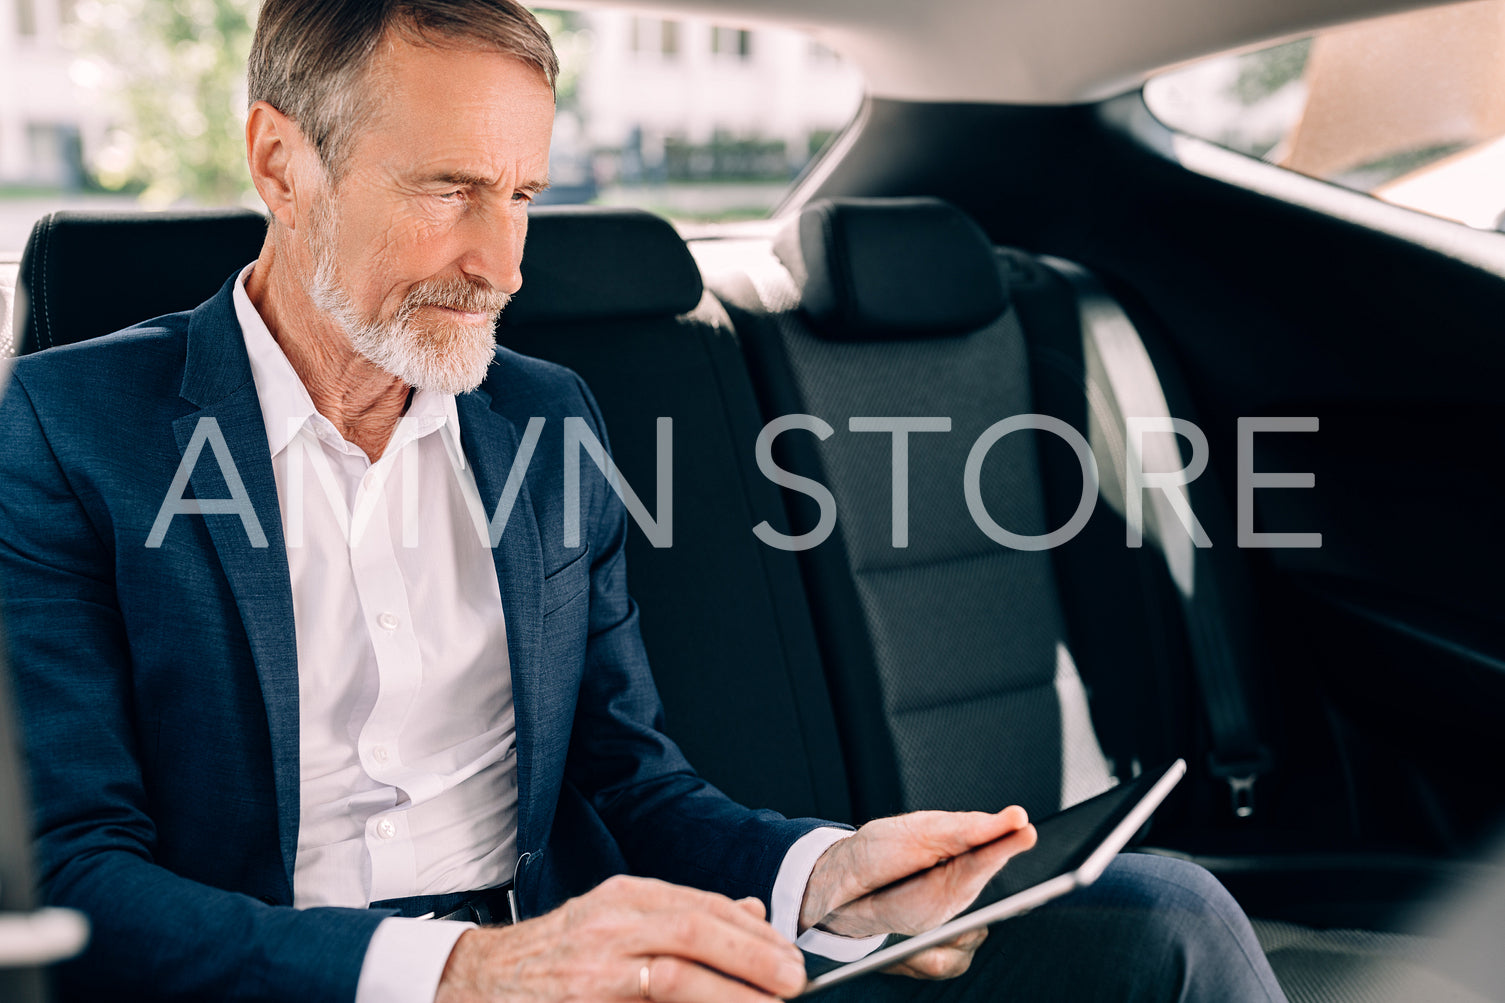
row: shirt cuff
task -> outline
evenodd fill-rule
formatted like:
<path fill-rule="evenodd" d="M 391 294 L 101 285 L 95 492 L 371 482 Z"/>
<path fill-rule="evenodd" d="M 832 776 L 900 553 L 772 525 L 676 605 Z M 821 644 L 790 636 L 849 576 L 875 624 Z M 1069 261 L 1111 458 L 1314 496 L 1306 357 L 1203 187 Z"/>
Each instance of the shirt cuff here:
<path fill-rule="evenodd" d="M 804 951 L 842 962 L 859 960 L 882 945 L 887 937 L 883 934 L 862 938 L 845 938 L 812 928 L 803 934 L 798 934 L 798 921 L 804 894 L 815 865 L 823 853 L 837 842 L 855 834 L 850 830 L 822 826 L 805 834 L 790 847 L 780 867 L 772 890 L 770 906 L 770 922 L 778 931 Z"/>
<path fill-rule="evenodd" d="M 364 958 L 356 990 L 355 1003 L 433 1003 L 441 975 L 458 938 L 467 930 L 477 928 L 473 923 L 389 917 L 377 925 Z"/>

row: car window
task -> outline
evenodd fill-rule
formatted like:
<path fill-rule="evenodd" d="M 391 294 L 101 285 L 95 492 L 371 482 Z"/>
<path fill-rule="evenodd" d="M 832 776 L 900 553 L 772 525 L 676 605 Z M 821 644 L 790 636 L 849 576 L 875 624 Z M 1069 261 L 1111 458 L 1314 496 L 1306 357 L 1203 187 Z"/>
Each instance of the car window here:
<path fill-rule="evenodd" d="M 245 205 L 260 208 L 243 166 L 244 72 L 258 0 L 29 0 L 19 6 L 0 4 L 0 45 L 0 62 L 21 86 L 0 88 L 0 255 L 16 255 L 35 220 L 51 209 Z M 544 201 L 637 205 L 686 222 L 765 217 L 814 154 L 855 115 L 864 88 L 854 67 L 799 32 L 691 19 L 671 20 L 608 9 L 581 11 L 535 9 L 555 39 L 562 66 L 551 165 L 552 187 Z"/>
<path fill-rule="evenodd" d="M 1294 171 L 1477 228 L 1499 229 L 1505 210 L 1505 74 L 1499 55 L 1505 48 L 1505 2 L 1490 0 L 1415 11 L 1338 28 L 1246 52 L 1217 56 L 1161 74 L 1147 84 L 1144 97 L 1153 113 L 1168 126 Z"/>

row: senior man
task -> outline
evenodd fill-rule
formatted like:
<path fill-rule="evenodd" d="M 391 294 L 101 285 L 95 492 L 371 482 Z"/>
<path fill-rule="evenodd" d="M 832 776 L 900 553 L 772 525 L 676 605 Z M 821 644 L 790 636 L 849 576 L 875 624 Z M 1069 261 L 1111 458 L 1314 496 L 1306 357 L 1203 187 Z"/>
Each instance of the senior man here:
<path fill-rule="evenodd" d="M 1034 840 L 1023 813 L 915 813 L 850 830 L 739 807 L 699 778 L 657 726 L 659 709 L 623 576 L 624 511 L 599 478 L 582 490 L 580 546 L 564 547 L 558 428 L 572 415 L 605 437 L 591 396 L 572 372 L 493 347 L 492 326 L 519 282 L 529 200 L 546 185 L 556 57 L 536 20 L 509 0 L 267 0 L 251 56 L 247 163 L 272 220 L 261 254 L 203 306 L 108 338 L 22 360 L 0 405 L 0 567 L 36 797 L 38 854 L 47 901 L 83 909 L 95 925 L 89 953 L 62 972 L 66 993 L 82 998 L 351 1000 L 622 999 L 755 1001 L 798 992 L 805 979 L 793 941 L 853 953 L 890 921 L 868 891 L 983 842 L 1003 859 Z M 1014 924 L 958 989 L 979 998 L 1118 994 L 1138 998 L 1281 998 L 1242 916 L 1205 872 L 1146 859 L 1115 864 L 1094 892 Z M 936 979 L 964 972 L 984 938 L 976 933 L 913 958 L 903 971 Z M 918 983 L 883 980 L 852 986 L 852 997 L 923 991 Z M 474 517 L 499 511 L 500 539 L 478 539 Z M 536 450 L 520 482 L 507 476 L 520 449 Z M 541 440 L 521 431 L 543 416 Z"/>

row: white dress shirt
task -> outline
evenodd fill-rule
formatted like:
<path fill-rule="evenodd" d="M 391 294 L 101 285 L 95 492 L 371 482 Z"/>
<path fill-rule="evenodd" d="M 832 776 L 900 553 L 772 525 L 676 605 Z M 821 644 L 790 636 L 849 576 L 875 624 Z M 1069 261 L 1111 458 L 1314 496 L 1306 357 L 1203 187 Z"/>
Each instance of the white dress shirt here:
<path fill-rule="evenodd" d="M 294 905 L 363 907 L 382 899 L 478 890 L 504 884 L 512 875 L 517 856 L 515 727 L 504 613 L 482 503 L 462 450 L 454 396 L 417 390 L 385 451 L 374 465 L 320 413 L 244 290 L 250 265 L 241 274 L 233 295 L 268 436 L 291 577 L 299 677 L 300 755 L 300 822 L 294 876 Z M 379 924 L 363 963 L 356 1003 L 428 1003 L 454 943 L 471 924 L 390 918 Z M 847 831 L 819 828 L 792 846 L 776 878 L 770 921 L 793 940 L 803 891 L 818 856 Z M 881 938 L 847 940 L 809 931 L 799 945 L 839 959 L 861 957 Z"/>

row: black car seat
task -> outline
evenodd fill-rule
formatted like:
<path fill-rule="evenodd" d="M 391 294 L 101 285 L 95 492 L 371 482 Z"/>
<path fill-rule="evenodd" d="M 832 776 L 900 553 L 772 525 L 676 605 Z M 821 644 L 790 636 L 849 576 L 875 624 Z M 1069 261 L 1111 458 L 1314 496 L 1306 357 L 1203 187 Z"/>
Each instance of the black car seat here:
<path fill-rule="evenodd" d="M 847 775 L 899 798 L 966 797 L 964 786 L 906 763 L 910 787 L 882 788 L 900 777 L 896 764 L 853 763 L 837 741 L 838 724 L 883 739 L 889 727 L 881 701 L 875 719 L 859 723 L 864 704 L 831 703 L 823 683 L 819 647 L 836 659 L 871 658 L 870 639 L 917 633 L 922 643 L 898 636 L 901 652 L 919 658 L 932 646 L 981 661 L 997 659 L 991 644 L 1010 644 L 1028 663 L 1018 673 L 1021 702 L 1007 722 L 1069 746 L 1024 753 L 1039 775 L 1022 779 L 1017 793 L 973 766 L 1002 803 L 1032 799 L 1044 810 L 1106 781 L 1113 708 L 1099 714 L 1100 693 L 1084 728 L 1085 700 L 1062 670 L 1062 639 L 1075 640 L 1064 613 L 1052 610 L 1063 573 L 1030 557 L 1019 576 L 988 570 L 991 591 L 955 594 L 987 632 L 976 643 L 964 640 L 974 621 L 947 610 L 947 581 L 920 568 L 895 570 L 917 576 L 917 627 L 903 608 L 871 631 L 860 607 L 844 634 L 809 616 L 827 610 L 828 597 L 805 589 L 796 555 L 748 540 L 760 522 L 786 536 L 808 527 L 810 512 L 797 509 L 788 520 L 777 491 L 756 467 L 754 445 L 763 422 L 734 331 L 717 300 L 702 293 L 700 276 L 673 229 L 647 214 L 618 210 L 540 209 L 534 213 L 520 291 L 497 335 L 505 345 L 571 365 L 584 375 L 603 408 L 622 475 L 654 507 L 658 417 L 674 418 L 675 546 L 655 549 L 636 529 L 630 533 L 629 586 L 641 606 L 644 637 L 667 710 L 667 728 L 707 776 L 747 803 L 842 820 L 862 817 L 873 800 L 851 805 Z M 21 268 L 26 293 L 18 330 L 35 330 L 39 310 L 51 345 L 97 336 L 150 315 L 194 306 L 258 252 L 263 224 L 251 213 L 214 216 L 86 218 L 76 234 L 71 214 L 57 214 L 40 223 Z M 1366 931 L 1326 931 L 1279 924 L 1256 924 L 1295 1003 L 1383 997 L 1350 991 L 1378 955 L 1395 958 L 1398 944 Z M 1048 440 L 1033 445 L 1022 432 L 1002 439 L 982 469 L 981 488 L 992 517 L 1019 532 L 1036 532 L 1052 515 L 1049 489 L 1012 475 L 1009 448 L 1050 458 Z M 947 405 L 945 374 L 913 353 L 908 370 L 884 381 L 854 415 L 942 414 L 905 409 L 910 403 Z M 956 517 L 956 499 L 931 498 L 956 482 L 926 474 L 927 433 L 913 438 L 911 538 L 918 547 L 931 517 Z M 970 424 L 1028 409 L 1031 382 L 985 361 Z M 953 720 L 953 730 L 921 729 L 925 742 L 970 743 L 993 737 L 995 703 L 1010 703 L 1008 691 Z M 880 444 L 872 486 L 881 496 L 880 512 L 858 518 L 871 543 L 889 541 L 889 436 L 841 433 Z M 77 289 L 106 268 L 120 285 L 144 296 L 131 317 Z M 146 240 L 161 240 L 176 263 L 214 255 L 218 267 L 199 274 L 121 252 Z M 726 288 L 750 342 L 782 314 Z M 729 261 L 781 268 L 762 242 L 717 242 L 717 268 Z M 1027 609 L 1038 622 L 1017 631 L 990 623 L 1011 609 Z M 988 688 L 974 662 L 966 661 L 959 686 Z M 32 257 L 68 247 L 67 269 Z M 937 679 L 943 709 L 955 693 L 949 680 Z M 998 320 L 989 345 L 1016 337 Z M 936 388 L 935 401 L 906 399 L 924 385 Z M 827 382 L 842 383 L 841 359 L 833 359 Z M 992 750 L 993 769 L 1020 770 Z M 955 527 L 942 524 L 943 545 L 956 541 Z M 1028 706 L 1038 706 L 1044 722 L 1025 721 Z M 944 774 L 951 765 L 937 755 L 929 768 Z M 840 495 L 848 491 L 846 477 L 827 481 Z M 798 306 L 787 292 L 782 302 L 786 314 Z M 1026 366 L 1016 339 L 1012 362 Z"/>
<path fill-rule="evenodd" d="M 672 420 L 673 546 L 654 547 L 643 532 L 629 532 L 628 588 L 640 607 L 641 629 L 666 712 L 666 729 L 701 773 L 742 802 L 795 815 L 848 820 L 851 815 L 843 760 L 798 568 L 790 556 L 760 545 L 750 528 L 765 518 L 783 524 L 784 512 L 777 488 L 756 472 L 752 447 L 760 426 L 757 403 L 725 312 L 703 290 L 699 272 L 682 239 L 666 221 L 640 210 L 552 207 L 533 211 L 523 268 L 524 284 L 498 325 L 499 344 L 567 366 L 581 374 L 603 410 L 616 462 L 650 511 L 654 511 L 659 421 Z"/>
<path fill-rule="evenodd" d="M 750 449 L 760 423 L 748 376 L 722 310 L 703 290 L 699 273 L 678 233 L 659 217 L 637 210 L 544 207 L 532 211 L 521 290 L 503 315 L 500 343 L 576 369 L 591 387 L 606 418 L 616 462 L 652 510 L 659 417 L 673 420 L 674 547 L 654 548 L 640 531 L 629 532 L 629 588 L 641 608 L 642 631 L 667 715 L 666 729 L 701 772 L 742 802 L 796 815 L 846 820 L 851 816 L 843 762 L 797 567 L 789 556 L 761 547 L 748 529 L 760 520 L 785 518 L 776 487 L 756 474 Z M 93 215 L 61 211 L 38 221 L 22 258 L 17 328 L 22 353 L 100 336 L 160 314 L 193 307 L 216 292 L 228 276 L 256 257 L 265 234 L 265 218 L 251 211 Z"/>
<path fill-rule="evenodd" d="M 1038 815 L 1079 801 L 1136 769 L 1131 741 L 1106 742 L 1121 706 L 1089 700 L 1078 669 L 1051 550 L 1000 545 L 979 526 L 1038 540 L 1051 530 L 1041 460 L 1062 444 L 1027 428 L 1005 432 L 997 422 L 1037 412 L 1024 330 L 986 236 L 960 211 L 933 200 L 847 200 L 810 206 L 769 245 L 749 245 L 731 270 L 704 260 L 715 292 L 729 305 L 768 415 L 809 414 L 828 423 L 829 432 L 789 431 L 778 437 L 774 457 L 790 471 L 829 487 L 837 513 L 830 539 L 801 552 L 851 771 L 854 800 L 860 818 L 916 808 L 1000 807 L 1016 801 Z M 867 418 L 929 418 L 936 423 L 907 437 L 908 540 L 897 546 L 893 482 L 895 435 L 862 431 Z M 807 494 L 791 493 L 791 520 L 797 532 L 811 529 L 817 517 Z M 707 252 L 726 260 L 736 256 L 724 246 Z"/>
<path fill-rule="evenodd" d="M 786 494 L 795 534 L 819 525 L 811 481 L 830 490 L 838 515 L 829 539 L 800 553 L 848 759 L 857 817 L 919 807 L 991 807 L 1018 800 L 1035 812 L 1070 803 L 1105 781 L 1101 764 L 1120 778 L 1173 753 L 1192 760 L 1194 810 L 1158 812 L 1149 838 L 1186 838 L 1188 824 L 1216 814 L 1246 851 L 1221 861 L 1263 883 L 1284 865 L 1259 856 L 1261 838 L 1235 828 L 1253 816 L 1252 783 L 1270 768 L 1246 664 L 1254 648 L 1243 578 L 1226 513 L 1211 477 L 1144 498 L 1142 548 L 1125 546 L 1129 463 L 1158 474 L 1195 466 L 1183 440 L 1145 437 L 1142 455 L 1126 434 L 1128 417 L 1166 419 L 1189 414 L 1172 365 L 1151 353 L 1122 308 L 1090 274 L 1070 263 L 996 247 L 958 209 L 932 199 L 842 199 L 812 204 L 774 235 L 693 244 L 709 286 L 726 304 L 741 338 L 768 418 L 791 413 L 819 417 L 831 430 L 785 432 L 772 456 L 784 470 L 808 479 Z M 1099 473 L 1093 513 L 1069 542 L 1040 551 L 991 541 L 967 501 L 966 472 L 978 438 L 998 421 L 1031 413 L 1057 419 L 1076 431 Z M 1429 964 L 1432 946 L 1421 938 L 1364 929 L 1325 929 L 1255 918 L 1255 929 L 1293 1003 L 1388 1000 L 1402 978 L 1444 1000 L 1477 999 Z M 1084 461 L 1059 436 L 1021 429 L 998 439 L 976 470 L 975 504 L 1017 536 L 1037 536 L 1068 524 L 1084 501 Z M 893 541 L 892 437 L 851 431 L 850 419 L 875 416 L 951 417 L 951 432 L 916 432 L 908 438 L 908 545 Z M 1176 507 L 1194 510 L 1203 532 L 1224 547 L 1197 548 Z M 1316 894 L 1327 876 L 1308 871 L 1304 895 Z"/>

